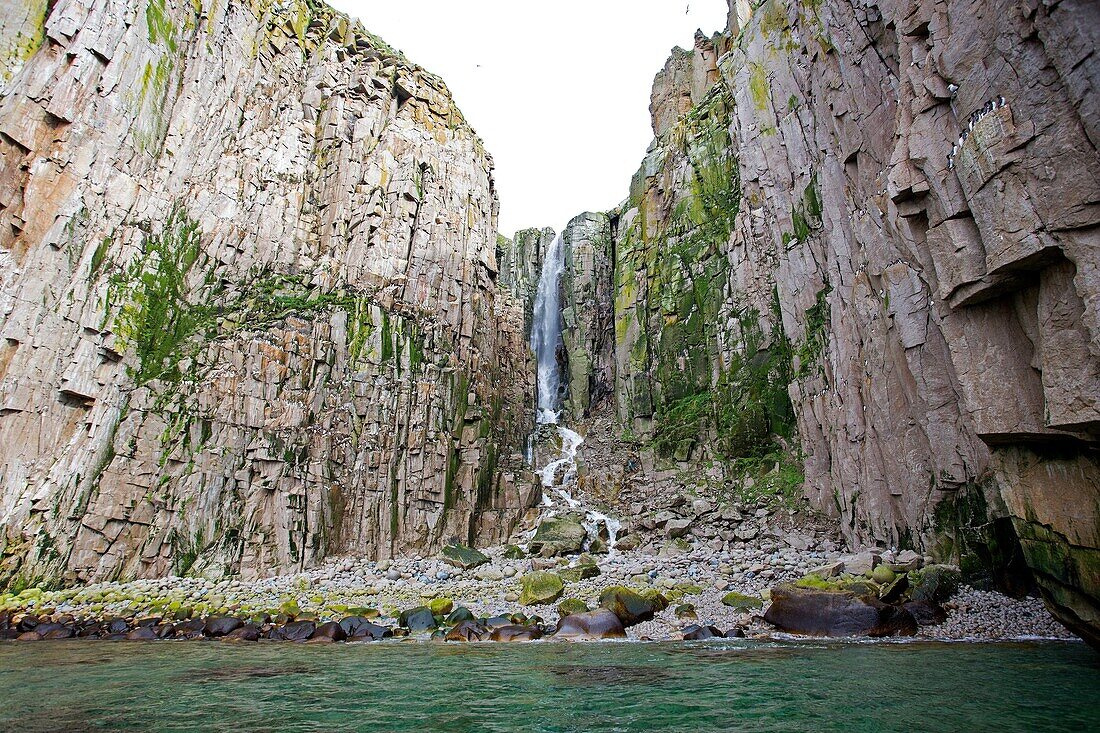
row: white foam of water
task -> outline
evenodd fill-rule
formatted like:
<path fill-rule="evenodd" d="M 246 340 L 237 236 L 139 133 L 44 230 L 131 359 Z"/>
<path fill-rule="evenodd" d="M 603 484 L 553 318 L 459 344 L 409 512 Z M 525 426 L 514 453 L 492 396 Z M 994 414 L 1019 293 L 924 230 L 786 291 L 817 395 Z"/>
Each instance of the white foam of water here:
<path fill-rule="evenodd" d="M 555 425 L 561 440 L 560 456 L 537 471 L 543 488 L 543 505 L 551 510 L 555 505 L 552 495 L 556 495 L 570 510 L 581 507 L 582 503 L 571 495 L 568 488 L 576 482 L 577 465 L 576 456 L 583 439 L 578 433 L 560 424 L 560 372 L 557 353 L 561 343 L 561 320 L 560 279 L 565 266 L 562 236 L 557 235 L 545 255 L 534 306 L 530 344 L 537 360 L 537 425 Z M 620 521 L 595 510 L 586 508 L 584 525 L 589 536 L 598 537 L 601 522 L 606 528 L 609 538 L 609 553 L 613 553 L 621 525 Z"/>

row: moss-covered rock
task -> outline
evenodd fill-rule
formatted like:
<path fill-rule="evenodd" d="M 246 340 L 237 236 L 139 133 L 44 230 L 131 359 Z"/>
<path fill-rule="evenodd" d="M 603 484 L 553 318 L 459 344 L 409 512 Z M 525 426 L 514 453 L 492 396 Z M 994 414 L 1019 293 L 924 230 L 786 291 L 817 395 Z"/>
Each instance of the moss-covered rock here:
<path fill-rule="evenodd" d="M 545 571 L 537 571 L 526 574 L 521 580 L 522 591 L 519 600 L 522 605 L 542 605 L 552 603 L 560 598 L 564 591 L 564 584 L 560 576 L 554 573 Z"/>
<path fill-rule="evenodd" d="M 621 586 L 610 586 L 601 593 L 599 601 L 600 606 L 614 613 L 622 622 L 627 627 L 653 618 L 655 614 L 667 608 L 669 604 L 667 598 L 660 593 L 652 589 L 637 591 Z"/>
<path fill-rule="evenodd" d="M 909 597 L 915 601 L 929 601 L 939 603 L 944 602 L 956 592 L 961 581 L 961 574 L 958 567 L 947 565 L 931 565 L 908 574 L 909 588 Z"/>
<path fill-rule="evenodd" d="M 428 606 L 434 615 L 439 616 L 445 616 L 451 613 L 454 607 L 453 601 L 449 598 L 443 597 L 433 599 L 429 602 Z"/>
<path fill-rule="evenodd" d="M 490 562 L 490 558 L 476 549 L 461 545 L 446 545 L 441 552 L 441 557 L 449 564 L 464 570 L 475 568 Z"/>
<path fill-rule="evenodd" d="M 601 574 L 600 568 L 596 564 L 583 563 L 573 567 L 567 568 L 560 571 L 560 575 L 563 580 L 567 582 L 577 582 L 581 580 L 596 577 Z"/>
<path fill-rule="evenodd" d="M 586 603 L 578 599 L 572 598 L 567 598 L 560 603 L 557 608 L 560 617 L 563 617 L 578 613 L 587 613 L 589 609 Z"/>
<path fill-rule="evenodd" d="M 582 550 L 587 534 L 583 524 L 583 517 L 575 514 L 567 514 L 560 516 L 544 518 L 540 523 L 529 545 L 532 554 L 551 555 L 558 555 L 578 553 Z"/>
<path fill-rule="evenodd" d="M 760 598 L 736 592 L 728 592 L 721 600 L 722 604 L 736 610 L 747 611 L 761 608 L 763 604 Z"/>

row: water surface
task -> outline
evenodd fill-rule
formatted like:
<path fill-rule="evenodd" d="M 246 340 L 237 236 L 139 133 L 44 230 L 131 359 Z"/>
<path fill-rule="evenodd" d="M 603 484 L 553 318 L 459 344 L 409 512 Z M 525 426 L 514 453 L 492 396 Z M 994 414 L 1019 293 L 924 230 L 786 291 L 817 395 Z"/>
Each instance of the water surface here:
<path fill-rule="evenodd" d="M 890 731 L 1100 731 L 1100 655 L 1079 643 L 994 644 L 858 644 L 733 642 L 686 644 L 605 643 L 601 644 L 451 645 L 405 642 L 319 646 L 276 643 L 243 646 L 209 642 L 37 642 L 0 644 L 0 731 L 309 731 L 441 731 L 459 733 L 613 731 L 836 731 L 879 733 Z"/>

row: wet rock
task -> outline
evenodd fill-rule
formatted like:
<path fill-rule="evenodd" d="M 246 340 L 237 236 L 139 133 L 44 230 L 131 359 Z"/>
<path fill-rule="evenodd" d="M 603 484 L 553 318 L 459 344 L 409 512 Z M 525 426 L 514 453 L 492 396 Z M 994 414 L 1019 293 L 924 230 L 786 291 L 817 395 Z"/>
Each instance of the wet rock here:
<path fill-rule="evenodd" d="M 498 615 L 499 616 L 488 617 L 483 624 L 488 628 L 493 629 L 513 624 L 513 620 L 507 616 Z"/>
<path fill-rule="evenodd" d="M 240 626 L 220 638 L 224 641 L 254 642 L 259 640 L 261 636 L 261 631 L 255 624 L 246 624 Z"/>
<path fill-rule="evenodd" d="M 537 554 L 546 556 L 579 553 L 583 548 L 587 533 L 583 525 L 584 517 L 574 514 L 567 514 L 555 517 L 546 517 L 539 524 L 528 548 L 532 554 Z"/>
<path fill-rule="evenodd" d="M 349 617 L 342 620 L 340 624 L 347 638 L 351 640 L 378 640 L 391 637 L 394 633 L 386 627 L 374 623 L 362 617 Z"/>
<path fill-rule="evenodd" d="M 468 608 L 460 606 L 449 613 L 445 619 L 448 624 L 456 624 L 460 622 L 474 620 L 475 618 L 474 614 Z"/>
<path fill-rule="evenodd" d="M 693 624 L 683 629 L 682 636 L 683 640 L 688 641 L 703 640 L 715 638 L 725 638 L 725 636 L 718 628 L 709 625 L 703 626 Z"/>
<path fill-rule="evenodd" d="M 490 558 L 481 552 L 473 548 L 463 545 L 448 545 L 443 548 L 440 554 L 444 561 L 453 566 L 465 570 L 469 570 L 480 566 L 490 562 Z"/>
<path fill-rule="evenodd" d="M 175 633 L 176 637 L 186 640 L 191 640 L 205 637 L 206 623 L 200 619 L 191 619 L 175 625 Z"/>
<path fill-rule="evenodd" d="M 615 614 L 625 626 L 630 626 L 653 618 L 654 614 L 668 607 L 668 600 L 661 594 L 652 590 L 639 592 L 620 586 L 612 586 L 603 590 L 599 599 L 599 605 Z"/>
<path fill-rule="evenodd" d="M 207 619 L 205 632 L 207 636 L 214 638 L 222 637 L 242 626 L 243 622 L 239 619 L 231 617 L 213 617 Z"/>
<path fill-rule="evenodd" d="M 451 613 L 454 608 L 454 604 L 453 599 L 441 597 L 433 599 L 429 602 L 428 606 L 432 613 L 437 616 L 446 616 Z"/>
<path fill-rule="evenodd" d="M 272 632 L 272 638 L 279 640 L 299 642 L 303 642 L 309 639 L 315 630 L 316 626 L 313 621 L 306 620 L 290 622 L 280 627 L 276 627 Z"/>
<path fill-rule="evenodd" d="M 425 606 L 420 606 L 402 612 L 399 617 L 399 626 L 407 628 L 414 633 L 425 631 L 436 628 L 437 624 L 431 609 Z"/>
<path fill-rule="evenodd" d="M 444 640 L 450 642 L 475 642 L 484 640 L 489 637 L 491 632 L 487 627 L 473 620 L 464 620 L 459 622 L 445 634 Z"/>
<path fill-rule="evenodd" d="M 543 632 L 536 627 L 519 625 L 509 625 L 493 629 L 490 636 L 490 640 L 496 642 L 525 642 L 538 640 L 544 636 Z"/>
<path fill-rule="evenodd" d="M 560 598 L 564 591 L 564 584 L 560 576 L 554 573 L 542 571 L 537 571 L 525 574 L 521 580 L 522 590 L 519 601 L 523 605 L 542 605 L 552 603 Z"/>
<path fill-rule="evenodd" d="M 787 583 L 771 588 L 771 605 L 764 617 L 765 621 L 784 631 L 799 634 L 827 636 L 869 636 L 876 637 L 915 634 L 918 626 L 909 611 L 885 604 L 872 596 L 859 596 L 847 591 L 830 591 L 803 589 Z"/>
<path fill-rule="evenodd" d="M 626 633 L 623 623 L 616 614 L 603 608 L 588 612 L 571 614 L 560 619 L 553 638 L 578 641 L 591 640 L 626 638 Z"/>
<path fill-rule="evenodd" d="M 921 600 L 907 602 L 903 604 L 903 608 L 912 615 L 918 625 L 922 627 L 938 625 L 944 623 L 947 619 L 947 612 L 938 604 L 933 601 Z"/>
<path fill-rule="evenodd" d="M 347 638 L 347 634 L 343 628 L 339 623 L 330 621 L 317 626 L 310 638 L 312 639 L 323 638 L 327 638 L 333 641 L 343 641 Z"/>
<path fill-rule="evenodd" d="M 729 592 L 723 596 L 721 600 L 722 604 L 735 610 L 746 611 L 762 608 L 763 603 L 759 597 L 755 597 L 735 592 Z"/>
<path fill-rule="evenodd" d="M 124 619 L 116 618 L 108 621 L 106 625 L 107 634 L 126 634 L 130 629 L 130 624 Z"/>
<path fill-rule="evenodd" d="M 126 634 L 126 640 L 151 641 L 157 640 L 159 638 L 153 628 L 146 626 L 140 626 Z"/>
<path fill-rule="evenodd" d="M 744 629 L 740 627 L 735 627 L 730 629 L 725 632 L 725 638 L 745 638 L 746 634 Z"/>
<path fill-rule="evenodd" d="M 37 631 L 31 630 L 30 631 L 20 632 L 16 639 L 18 641 L 39 641 L 42 637 Z"/>

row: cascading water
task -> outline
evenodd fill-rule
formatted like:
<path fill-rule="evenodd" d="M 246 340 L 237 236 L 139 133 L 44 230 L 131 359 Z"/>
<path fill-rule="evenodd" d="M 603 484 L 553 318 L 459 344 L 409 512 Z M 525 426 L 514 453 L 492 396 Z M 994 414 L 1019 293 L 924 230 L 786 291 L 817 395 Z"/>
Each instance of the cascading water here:
<path fill-rule="evenodd" d="M 583 439 L 577 432 L 559 424 L 561 383 L 558 355 L 562 340 L 562 313 L 560 293 L 560 280 L 565 267 L 563 242 L 560 233 L 555 238 L 546 253 L 535 299 L 530 344 L 537 361 L 537 397 L 536 434 L 542 425 L 552 425 L 556 428 L 561 444 L 559 456 L 537 471 L 544 489 L 543 498 L 544 505 L 552 510 L 555 505 L 552 495 L 556 495 L 571 509 L 580 508 L 582 502 L 574 498 L 568 490 L 576 480 L 576 456 Z M 613 553 L 621 522 L 593 509 L 585 508 L 586 519 L 584 525 L 590 537 L 597 537 L 601 523 L 607 529 L 609 550 Z"/>
<path fill-rule="evenodd" d="M 561 325 L 560 279 L 564 268 L 564 255 L 561 234 L 555 237 L 545 256 L 535 299 L 531 336 L 531 347 L 536 356 L 537 364 L 537 424 L 557 424 L 559 414 L 560 390 L 560 375 L 558 361 L 558 351 L 561 344 Z"/>

